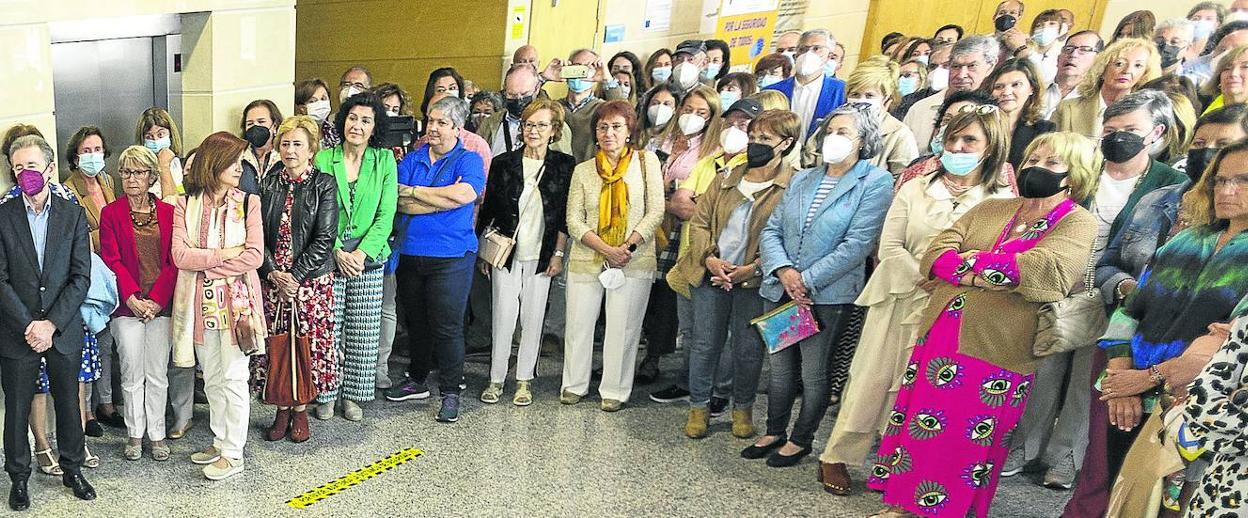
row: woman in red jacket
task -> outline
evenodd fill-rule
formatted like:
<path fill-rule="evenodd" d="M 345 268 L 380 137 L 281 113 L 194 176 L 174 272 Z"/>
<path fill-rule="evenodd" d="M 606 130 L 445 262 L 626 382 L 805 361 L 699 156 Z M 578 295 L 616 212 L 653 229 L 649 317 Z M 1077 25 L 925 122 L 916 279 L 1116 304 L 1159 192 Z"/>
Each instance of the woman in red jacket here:
<path fill-rule="evenodd" d="M 171 348 L 170 304 L 177 273 L 171 259 L 171 243 L 174 208 L 148 191 L 160 179 L 157 156 L 143 146 L 132 146 L 123 151 L 118 161 L 119 174 L 125 196 L 105 206 L 100 214 L 100 255 L 117 277 L 119 299 L 122 303 L 115 312 L 110 327 L 116 341 L 121 364 L 122 388 L 125 400 L 124 415 L 129 439 L 123 454 L 129 460 L 139 460 L 142 455 L 142 440 L 145 433 L 151 442 L 151 456 L 155 461 L 169 460 L 170 450 L 166 443 L 165 412 L 169 382 L 167 377 Z"/>

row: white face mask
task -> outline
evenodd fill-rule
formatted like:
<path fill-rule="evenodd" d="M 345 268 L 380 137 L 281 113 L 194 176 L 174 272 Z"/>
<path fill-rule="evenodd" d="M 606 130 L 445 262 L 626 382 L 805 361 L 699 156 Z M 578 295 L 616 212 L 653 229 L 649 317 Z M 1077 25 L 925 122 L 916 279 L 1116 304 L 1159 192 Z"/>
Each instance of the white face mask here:
<path fill-rule="evenodd" d="M 823 68 L 826 60 L 816 54 L 811 50 L 797 57 L 796 64 L 797 74 L 804 76 L 812 76 L 823 72 Z"/>
<path fill-rule="evenodd" d="M 744 131 L 734 126 L 729 126 L 720 134 L 720 141 L 721 147 L 726 154 L 735 154 L 745 150 L 749 142 L 748 134 Z"/>
<path fill-rule="evenodd" d="M 687 113 L 681 115 L 678 119 L 678 124 L 681 131 L 684 135 L 692 135 L 698 133 L 705 127 L 706 119 L 696 114 Z"/>
<path fill-rule="evenodd" d="M 327 118 L 330 113 L 331 108 L 330 103 L 326 98 L 321 100 L 315 101 L 308 103 L 307 108 L 308 115 L 313 117 L 322 122 Z"/>
<path fill-rule="evenodd" d="M 1194 21 L 1194 40 L 1206 40 L 1213 33 L 1216 28 L 1216 20 L 1207 20 Z"/>
<path fill-rule="evenodd" d="M 387 116 L 392 118 L 394 117 L 398 117 L 400 112 L 396 109 L 397 110 L 388 110 L 387 112 Z"/>
<path fill-rule="evenodd" d="M 362 90 L 354 86 L 349 86 L 341 89 L 339 97 L 340 103 L 344 103 L 347 99 L 353 96 L 362 92 Z"/>
<path fill-rule="evenodd" d="M 949 70 L 942 66 L 943 67 L 938 67 L 930 73 L 928 78 L 929 82 L 929 87 L 934 91 L 942 91 L 948 86 Z"/>
<path fill-rule="evenodd" d="M 842 162 L 849 157 L 853 149 L 853 140 L 840 135 L 832 134 L 826 136 L 822 145 L 821 152 L 824 163 L 831 164 L 837 164 Z"/>
<path fill-rule="evenodd" d="M 871 105 L 872 109 L 877 110 L 881 107 L 882 99 L 878 98 L 847 98 L 845 102 L 854 103 L 858 103 Z"/>
<path fill-rule="evenodd" d="M 696 66 L 688 62 L 683 62 L 675 67 L 672 78 L 673 82 L 682 90 L 688 90 L 695 86 L 699 80 L 700 71 Z"/>
<path fill-rule="evenodd" d="M 919 55 L 921 56 L 916 56 L 912 59 L 914 59 L 919 62 L 924 66 L 926 67 L 929 63 L 929 55 Z"/>
<path fill-rule="evenodd" d="M 668 123 L 674 115 L 674 108 L 663 104 L 651 105 L 647 110 L 647 115 L 654 126 L 662 126 Z"/>

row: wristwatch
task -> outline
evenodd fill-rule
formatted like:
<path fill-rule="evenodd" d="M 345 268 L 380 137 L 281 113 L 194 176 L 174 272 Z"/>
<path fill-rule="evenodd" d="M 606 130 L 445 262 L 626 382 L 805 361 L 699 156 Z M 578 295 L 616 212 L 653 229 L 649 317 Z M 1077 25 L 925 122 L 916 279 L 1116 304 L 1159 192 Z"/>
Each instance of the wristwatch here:
<path fill-rule="evenodd" d="M 564 254 L 563 250 L 555 250 L 553 254 L 556 257 L 560 257 L 560 258 L 564 257 L 565 254 Z"/>

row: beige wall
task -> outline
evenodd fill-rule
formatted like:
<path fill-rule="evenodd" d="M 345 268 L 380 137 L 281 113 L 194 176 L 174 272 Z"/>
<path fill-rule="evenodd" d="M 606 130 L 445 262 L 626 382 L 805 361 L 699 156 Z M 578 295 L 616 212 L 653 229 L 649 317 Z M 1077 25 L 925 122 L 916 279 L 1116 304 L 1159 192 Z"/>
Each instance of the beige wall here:
<path fill-rule="evenodd" d="M 56 0 L 46 1 L 0 2 L 0 67 L 10 79 L 0 91 L 0 131 L 18 122 L 34 124 L 47 136 L 56 136 L 54 95 L 49 22 L 97 18 L 182 13 L 184 56 L 183 87 L 184 92 L 183 131 L 185 148 L 193 147 L 206 135 L 217 130 L 236 130 L 243 105 L 254 98 L 269 97 L 285 111 L 291 108 L 294 53 L 294 0 Z"/>
<path fill-rule="evenodd" d="M 1112 38 L 1114 30 L 1121 19 L 1132 12 L 1139 10 L 1152 10 L 1159 22 L 1166 19 L 1186 17 L 1188 11 L 1202 0 L 1106 0 L 1102 22 L 1098 32 L 1107 39 Z M 1229 6 L 1230 1 L 1219 2 Z"/>

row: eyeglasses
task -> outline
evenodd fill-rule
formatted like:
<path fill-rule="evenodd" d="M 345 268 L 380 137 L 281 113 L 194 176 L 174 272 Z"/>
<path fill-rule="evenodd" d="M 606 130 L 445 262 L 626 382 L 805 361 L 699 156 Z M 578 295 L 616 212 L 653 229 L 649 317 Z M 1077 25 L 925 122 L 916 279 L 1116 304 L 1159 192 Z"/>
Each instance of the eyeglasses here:
<path fill-rule="evenodd" d="M 1091 46 L 1084 46 L 1066 45 L 1061 48 L 1061 53 L 1064 54 L 1084 55 L 1091 54 L 1097 54 L 1098 52 L 1096 48 Z"/>
<path fill-rule="evenodd" d="M 1229 186 L 1232 187 L 1232 192 L 1237 192 L 1248 187 L 1248 175 L 1238 175 L 1230 177 L 1218 176 L 1213 177 L 1209 183 L 1211 191 L 1217 191 Z"/>
<path fill-rule="evenodd" d="M 121 169 L 119 172 L 119 176 L 123 179 L 134 177 L 140 177 L 148 175 L 151 171 L 148 169 Z"/>
<path fill-rule="evenodd" d="M 798 55 L 811 51 L 824 50 L 828 50 L 831 48 L 826 45 L 803 45 L 796 48 Z"/>
<path fill-rule="evenodd" d="M 609 131 L 620 132 L 627 131 L 627 125 L 620 123 L 616 123 L 614 124 L 600 124 L 596 127 L 596 131 L 600 133 L 604 133 Z"/>
<path fill-rule="evenodd" d="M 1000 109 L 996 106 L 992 105 L 963 105 L 958 111 L 958 113 L 975 113 L 979 115 L 984 116 L 997 113 Z"/>
<path fill-rule="evenodd" d="M 368 86 L 360 82 L 341 81 L 340 84 L 340 88 L 354 87 L 361 90 L 367 90 Z"/>
<path fill-rule="evenodd" d="M 544 131 L 548 130 L 552 127 L 551 123 L 544 122 L 536 123 L 525 122 L 521 125 L 524 131 L 535 130 Z"/>

